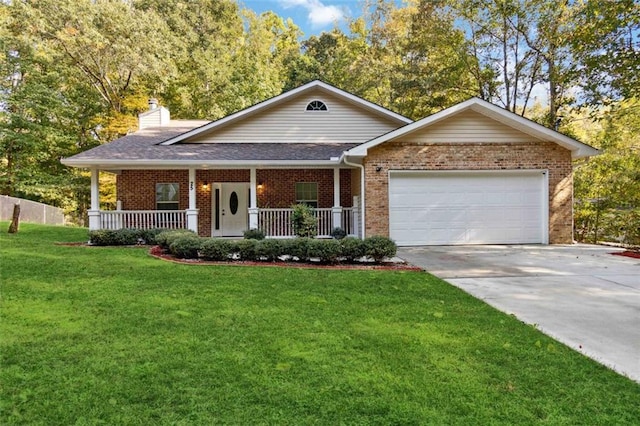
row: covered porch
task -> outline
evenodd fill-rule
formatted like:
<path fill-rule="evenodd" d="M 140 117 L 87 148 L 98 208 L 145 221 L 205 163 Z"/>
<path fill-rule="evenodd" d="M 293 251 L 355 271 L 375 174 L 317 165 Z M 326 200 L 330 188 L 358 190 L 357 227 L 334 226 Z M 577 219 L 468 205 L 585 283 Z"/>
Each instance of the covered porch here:
<path fill-rule="evenodd" d="M 226 169 L 131 170 L 113 171 L 117 176 L 117 210 L 100 210 L 99 189 L 99 168 L 91 169 L 91 208 L 88 213 L 90 230 L 131 228 L 146 229 L 158 228 L 173 229 L 189 229 L 203 236 L 226 237 L 241 237 L 247 229 L 259 229 L 269 238 L 286 238 L 294 236 L 292 222 L 293 204 L 305 203 L 311 206 L 317 221 L 317 237 L 330 237 L 334 228 L 342 228 L 349 236 L 362 236 L 360 196 L 358 189 L 359 170 L 341 167 L 309 169 L 272 169 L 253 167 L 252 168 Z"/>

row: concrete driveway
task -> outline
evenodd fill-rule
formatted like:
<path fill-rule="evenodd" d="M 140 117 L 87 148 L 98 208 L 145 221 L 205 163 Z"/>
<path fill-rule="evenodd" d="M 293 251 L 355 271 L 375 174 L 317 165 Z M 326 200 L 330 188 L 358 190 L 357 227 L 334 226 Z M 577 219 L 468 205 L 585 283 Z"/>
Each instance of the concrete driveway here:
<path fill-rule="evenodd" d="M 611 255 L 622 250 L 609 247 L 577 244 L 572 245 L 457 246 L 402 247 L 397 251 L 399 257 L 449 282 L 500 310 L 514 315 L 524 322 L 537 325 L 540 330 L 582 353 L 640 383 L 640 259 Z"/>

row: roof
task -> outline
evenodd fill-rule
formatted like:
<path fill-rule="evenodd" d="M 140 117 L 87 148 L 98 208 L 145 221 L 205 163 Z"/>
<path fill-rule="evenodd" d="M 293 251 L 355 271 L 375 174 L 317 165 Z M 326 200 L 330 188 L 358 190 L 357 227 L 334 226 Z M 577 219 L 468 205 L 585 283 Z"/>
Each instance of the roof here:
<path fill-rule="evenodd" d="M 306 92 L 316 89 L 335 95 L 348 102 L 375 114 L 392 120 L 397 122 L 399 126 L 413 122 L 408 118 L 342 90 L 321 81 L 316 80 L 296 88 L 237 112 L 205 125 L 189 131 L 162 142 L 162 145 L 171 145 L 202 134 L 213 131 L 218 128 L 220 128 L 249 117 L 260 112 L 273 108 Z"/>
<path fill-rule="evenodd" d="M 522 132 L 542 140 L 556 143 L 572 152 L 572 159 L 581 158 L 600 154 L 598 150 L 588 145 L 562 134 L 486 101 L 474 97 L 468 100 L 395 130 L 350 149 L 344 155 L 362 157 L 366 156 L 369 149 L 389 141 L 397 140 L 414 132 L 425 129 L 448 118 L 452 117 L 464 111 L 471 110 L 486 116 Z"/>
<path fill-rule="evenodd" d="M 220 166 L 229 167 L 253 164 L 258 165 L 283 166 L 325 166 L 339 163 L 339 158 L 345 150 L 352 148 L 357 144 L 329 143 L 316 144 L 306 143 L 244 143 L 240 144 L 230 143 L 186 143 L 163 147 L 162 142 L 185 133 L 185 127 L 164 127 L 162 128 L 149 128 L 118 139 L 62 160 L 62 164 L 78 167 L 99 167 L 105 169 L 119 169 L 131 167 L 139 168 L 186 167 L 215 167 Z"/>

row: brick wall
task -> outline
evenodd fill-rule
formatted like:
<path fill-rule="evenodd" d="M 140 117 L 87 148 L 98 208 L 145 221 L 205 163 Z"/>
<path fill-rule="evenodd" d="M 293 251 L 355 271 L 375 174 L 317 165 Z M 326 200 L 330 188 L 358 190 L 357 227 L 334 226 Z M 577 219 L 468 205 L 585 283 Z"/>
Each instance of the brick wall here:
<path fill-rule="evenodd" d="M 333 207 L 333 169 L 257 169 L 257 183 L 263 183 L 263 189 L 258 191 L 258 207 L 286 208 L 295 203 L 295 182 L 318 182 L 318 208 Z M 155 210 L 155 183 L 180 183 L 179 209 L 188 209 L 188 170 L 125 170 L 117 176 L 117 199 L 122 201 L 122 209 L 127 210 Z M 198 226 L 200 235 L 211 235 L 212 204 L 212 183 L 227 182 L 250 182 L 250 173 L 249 169 L 227 169 L 223 170 L 196 170 L 196 206 L 199 210 Z M 351 169 L 344 169 L 340 171 L 341 205 L 347 207 L 352 205 Z M 210 183 L 209 188 L 204 188 L 204 183 Z"/>
<path fill-rule="evenodd" d="M 364 162 L 366 189 L 366 235 L 389 235 L 388 175 L 390 170 L 502 170 L 525 169 L 547 169 L 549 184 L 549 243 L 569 243 L 573 242 L 572 193 L 573 187 L 571 157 L 570 151 L 550 142 L 538 142 L 511 144 L 485 143 L 465 144 L 394 142 L 380 145 L 370 150 Z M 376 171 L 376 167 L 381 167 L 381 171 Z"/>

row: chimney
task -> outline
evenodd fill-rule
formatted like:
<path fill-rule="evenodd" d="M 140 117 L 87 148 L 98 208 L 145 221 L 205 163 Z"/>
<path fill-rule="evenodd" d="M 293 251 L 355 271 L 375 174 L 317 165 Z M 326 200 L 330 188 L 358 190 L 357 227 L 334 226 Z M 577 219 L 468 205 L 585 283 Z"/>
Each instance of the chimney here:
<path fill-rule="evenodd" d="M 139 115 L 139 130 L 155 127 L 163 127 L 168 125 L 170 120 L 170 114 L 169 110 L 159 105 L 158 99 L 154 98 L 148 99 L 149 110 L 140 114 Z"/>

